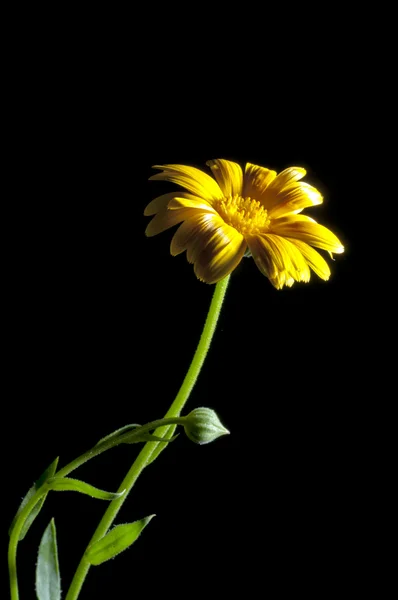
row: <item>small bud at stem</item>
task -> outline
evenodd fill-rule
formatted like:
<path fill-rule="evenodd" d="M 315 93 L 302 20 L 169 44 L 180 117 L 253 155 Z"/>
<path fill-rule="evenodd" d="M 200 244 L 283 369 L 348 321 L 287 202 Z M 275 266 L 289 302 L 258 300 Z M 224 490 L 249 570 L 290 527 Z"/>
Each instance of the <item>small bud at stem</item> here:
<path fill-rule="evenodd" d="M 185 432 L 189 439 L 198 444 L 206 444 L 211 442 L 222 436 L 230 433 L 221 423 L 216 413 L 211 409 L 203 407 L 200 407 L 195 409 L 185 417 L 185 422 L 184 426 Z"/>

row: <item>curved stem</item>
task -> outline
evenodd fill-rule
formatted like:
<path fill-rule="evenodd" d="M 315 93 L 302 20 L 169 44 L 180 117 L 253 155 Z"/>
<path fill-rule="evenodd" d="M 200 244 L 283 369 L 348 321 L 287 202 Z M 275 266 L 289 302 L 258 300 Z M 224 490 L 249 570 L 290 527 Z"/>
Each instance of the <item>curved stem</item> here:
<path fill-rule="evenodd" d="M 199 375 L 211 343 L 217 324 L 228 285 L 230 276 L 217 283 L 202 334 L 191 364 L 175 399 L 166 414 L 165 418 L 178 417 L 187 401 Z M 111 502 L 88 545 L 89 546 L 99 540 L 107 533 L 124 502 L 139 476 L 144 469 L 158 445 L 155 441 L 145 444 L 120 486 L 118 491 L 127 490 L 123 496 Z M 90 567 L 89 563 L 83 555 L 75 574 L 65 600 L 76 600 L 79 594 Z M 161 436 L 162 428 L 155 434 Z"/>
<path fill-rule="evenodd" d="M 215 290 L 213 296 L 204 327 L 195 353 L 190 366 L 179 391 L 175 399 L 166 414 L 164 418 L 178 416 L 185 405 L 196 382 L 208 352 L 218 321 L 222 306 L 229 282 L 230 276 L 228 276 L 216 284 Z"/>

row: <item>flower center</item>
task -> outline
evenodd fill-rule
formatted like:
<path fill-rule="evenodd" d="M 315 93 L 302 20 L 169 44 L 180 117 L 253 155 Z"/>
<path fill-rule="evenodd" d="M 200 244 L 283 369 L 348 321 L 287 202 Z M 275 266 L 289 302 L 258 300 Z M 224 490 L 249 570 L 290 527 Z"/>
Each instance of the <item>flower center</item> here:
<path fill-rule="evenodd" d="M 218 200 L 214 205 L 214 207 L 227 224 L 233 227 L 243 235 L 256 233 L 267 228 L 270 222 L 267 211 L 259 202 L 249 197 L 245 198 L 235 194 L 235 196 L 224 197 L 222 200 Z"/>

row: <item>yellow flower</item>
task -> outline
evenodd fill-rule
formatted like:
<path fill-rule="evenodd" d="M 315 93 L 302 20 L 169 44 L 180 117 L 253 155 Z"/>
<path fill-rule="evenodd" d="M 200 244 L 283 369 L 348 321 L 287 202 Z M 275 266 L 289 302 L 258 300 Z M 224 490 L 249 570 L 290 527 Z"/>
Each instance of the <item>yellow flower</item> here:
<path fill-rule="evenodd" d="M 214 177 L 194 167 L 174 164 L 153 167 L 163 171 L 153 176 L 150 180 L 165 180 L 179 185 L 188 191 L 167 193 L 151 201 L 143 213 L 147 216 L 155 215 L 146 229 L 146 236 L 153 236 L 181 223 L 171 242 L 171 254 L 175 256 L 187 250 L 187 260 L 194 265 L 194 272 L 199 279 L 209 284 L 216 283 L 234 270 L 245 255 L 251 255 L 260 270 L 278 290 L 285 285 L 290 286 L 296 281 L 308 282 L 310 278 L 310 267 L 322 279 L 327 280 L 330 275 L 330 268 L 324 259 L 312 246 L 334 253 L 341 253 L 345 250 L 337 237 L 328 229 L 307 216 L 299 214 L 304 208 L 320 204 L 324 201 L 318 190 L 301 180 L 307 172 L 301 167 L 290 167 L 278 174 L 273 170 L 247 163 L 244 174 L 239 164 L 222 159 L 207 161 Z"/>

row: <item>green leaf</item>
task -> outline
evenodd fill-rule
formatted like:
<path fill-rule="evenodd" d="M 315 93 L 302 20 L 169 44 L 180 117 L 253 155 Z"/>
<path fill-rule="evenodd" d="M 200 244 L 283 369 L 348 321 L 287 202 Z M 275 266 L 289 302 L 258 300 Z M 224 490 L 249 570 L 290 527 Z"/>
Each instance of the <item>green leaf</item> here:
<path fill-rule="evenodd" d="M 129 524 L 119 525 L 114 528 L 110 532 L 97 542 L 92 545 L 85 553 L 85 558 L 93 565 L 99 565 L 108 560 L 130 547 L 137 539 L 143 530 L 155 515 L 151 515 L 140 520 Z"/>
<path fill-rule="evenodd" d="M 176 437 L 172 437 L 176 428 L 176 425 L 170 425 L 164 427 L 165 432 L 163 436 L 162 436 L 164 440 L 172 440 Z M 155 449 L 148 462 L 147 465 L 148 466 L 153 462 L 166 447 L 166 444 L 159 444 Z"/>
<path fill-rule="evenodd" d="M 105 437 L 100 440 L 96 445 L 97 446 L 102 444 L 111 440 L 117 441 L 119 438 L 124 437 L 122 443 L 131 444 L 136 443 L 140 443 L 149 441 L 158 442 L 168 443 L 174 441 L 178 436 L 171 437 L 171 435 L 168 439 L 165 437 L 159 437 L 153 434 L 149 433 L 147 428 L 143 433 L 139 433 L 139 429 L 144 427 L 138 424 L 130 424 L 119 429 Z M 129 431 L 131 429 L 131 436 L 126 435 Z M 175 426 L 172 431 L 174 433 Z"/>
<path fill-rule="evenodd" d="M 38 559 L 36 570 L 36 592 L 38 600 L 61 600 L 61 588 L 59 568 L 56 535 L 56 531 L 54 519 L 52 519 L 46 529 L 42 537 L 39 548 Z"/>
<path fill-rule="evenodd" d="M 99 441 L 96 445 L 97 446 L 101 444 L 114 438 L 118 437 L 130 429 L 141 427 L 141 425 L 137 424 L 131 424 L 123 427 L 115 431 L 101 439 Z"/>
<path fill-rule="evenodd" d="M 151 434 L 147 432 L 143 432 L 145 433 L 134 435 L 131 440 L 132 441 L 126 440 L 125 439 L 123 443 L 130 444 L 147 441 L 159 442 L 164 443 L 168 443 L 172 442 L 177 438 L 179 434 L 175 436 L 168 439 Z"/>
<path fill-rule="evenodd" d="M 59 457 L 57 457 L 43 473 L 33 486 L 30 489 L 22 501 L 9 529 L 9 535 L 11 535 L 12 530 L 19 515 L 22 510 L 30 500 L 48 479 L 54 476 L 57 468 Z M 23 540 L 33 522 L 39 513 L 44 503 L 47 494 L 45 494 L 38 502 L 33 509 L 25 521 L 18 540 Z"/>
<path fill-rule="evenodd" d="M 47 481 L 47 483 L 49 490 L 56 491 L 73 491 L 85 494 L 98 499 L 107 500 L 111 501 L 121 497 L 125 492 L 125 490 L 119 493 L 112 493 L 98 489 L 82 481 L 64 477 L 55 477 Z"/>

